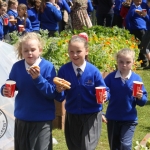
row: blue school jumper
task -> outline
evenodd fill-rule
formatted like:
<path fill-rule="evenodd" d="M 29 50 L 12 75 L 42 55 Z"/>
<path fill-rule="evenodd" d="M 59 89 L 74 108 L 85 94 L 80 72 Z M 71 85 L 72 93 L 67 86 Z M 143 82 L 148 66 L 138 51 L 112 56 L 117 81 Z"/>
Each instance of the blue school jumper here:
<path fill-rule="evenodd" d="M 46 6 L 43 12 L 41 13 L 39 13 L 39 18 L 41 25 L 41 29 L 47 30 L 46 29 L 49 31 L 57 31 L 59 29 L 58 22 L 62 20 L 62 16 L 61 11 L 57 9 L 54 5 L 48 2 L 47 1 Z"/>
<path fill-rule="evenodd" d="M 132 96 L 133 86 L 133 81 L 141 81 L 142 83 L 142 80 L 139 75 L 138 75 L 133 72 L 131 72 L 131 76 L 126 80 L 123 82 L 121 78 L 122 77 L 119 77 L 115 78 L 116 72 L 115 70 L 114 72 L 110 73 L 105 79 L 106 86 L 110 89 L 110 93 L 109 102 L 106 112 L 107 124 L 108 138 L 110 147 L 110 150 L 117 149 L 124 149 L 131 150 L 132 148 L 132 139 L 136 125 L 137 125 L 137 114 L 136 105 L 143 106 L 144 106 L 147 101 L 147 93 L 143 85 L 142 87 L 143 95 L 141 99 L 142 100 L 139 100 Z"/>
<path fill-rule="evenodd" d="M 139 6 L 138 7 L 133 4 L 133 6 L 132 4 L 127 15 L 125 19 L 126 19 L 126 27 L 131 33 L 133 29 L 134 30 L 147 30 L 146 26 L 146 22 L 144 18 L 144 17 L 139 16 L 135 11 L 135 9 L 142 10 L 142 8 L 143 7 Z"/>
<path fill-rule="evenodd" d="M 69 14 L 71 11 L 71 10 L 67 2 L 65 1 L 67 0 L 60 0 L 62 1 L 58 1 L 58 4 L 60 8 L 60 10 L 66 10 Z"/>
<path fill-rule="evenodd" d="M 3 28 L 3 20 L 1 16 L 0 19 L 0 40 L 2 40 L 4 35 Z"/>
<path fill-rule="evenodd" d="M 143 96 L 141 100 L 138 100 L 132 96 L 133 85 L 133 81 L 138 81 L 142 82 L 142 80 L 139 75 L 138 75 L 133 72 L 132 72 L 131 76 L 125 83 L 125 85 L 122 81 L 121 78 L 115 78 L 116 72 L 115 70 L 114 72 L 110 73 L 105 79 L 106 86 L 108 86 L 110 90 L 110 94 L 109 103 L 106 113 L 106 118 L 111 120 L 126 121 L 133 121 L 137 120 L 137 116 L 136 105 L 143 106 L 144 106 L 147 101 L 147 93 L 144 87 L 145 86 L 142 86 L 143 94 Z"/>
<path fill-rule="evenodd" d="M 98 112 L 102 110 L 102 106 L 101 104 L 97 104 L 95 93 L 95 87 L 99 86 L 103 86 L 106 87 L 104 81 L 100 72 L 95 66 L 88 62 L 86 62 L 86 66 L 84 71 L 82 74 L 82 75 L 78 81 L 78 79 L 74 71 L 72 64 L 72 62 L 69 62 L 61 67 L 58 73 L 58 76 L 70 82 L 71 84 L 71 89 L 67 90 L 65 90 L 65 92 L 61 100 L 67 99 L 66 100 L 66 102 L 65 107 L 67 112 L 71 114 L 88 114 Z"/>
<path fill-rule="evenodd" d="M 8 15 L 10 16 L 14 16 L 15 19 L 18 15 L 18 13 L 16 11 L 9 9 L 7 12 Z"/>
<path fill-rule="evenodd" d="M 40 22 L 38 17 L 38 13 L 35 8 L 35 7 L 31 8 L 27 10 L 29 20 L 30 20 L 32 26 L 32 30 L 35 31 L 39 31 L 40 29 Z"/>
<path fill-rule="evenodd" d="M 14 116 L 18 119 L 26 121 L 49 121 L 54 119 L 55 117 L 55 108 L 54 101 L 55 97 L 62 95 L 56 92 L 54 82 L 53 84 L 53 79 L 56 75 L 56 73 L 54 67 L 52 63 L 42 58 L 42 59 L 39 65 L 40 69 L 40 76 L 33 80 L 30 74 L 29 75 L 25 67 L 25 61 L 24 59 L 19 61 L 14 64 L 12 68 L 9 76 L 9 80 L 13 80 L 16 81 L 16 90 L 18 90 L 18 92 L 15 98 L 15 107 Z M 1 95 L 2 93 L 3 86 L 1 89 Z"/>

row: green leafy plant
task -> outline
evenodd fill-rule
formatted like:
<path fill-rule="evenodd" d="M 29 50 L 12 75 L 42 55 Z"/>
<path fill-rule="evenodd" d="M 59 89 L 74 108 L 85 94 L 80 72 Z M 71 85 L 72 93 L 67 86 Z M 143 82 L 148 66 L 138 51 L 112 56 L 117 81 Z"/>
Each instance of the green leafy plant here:
<path fill-rule="evenodd" d="M 83 30 L 65 30 L 55 37 L 49 37 L 48 39 L 48 31 L 46 30 L 40 30 L 40 33 L 45 42 L 45 46 L 43 52 L 43 57 L 48 60 L 52 62 L 55 66 L 56 70 L 58 70 L 61 66 L 69 61 L 68 50 L 68 43 L 72 36 L 76 34 L 78 34 L 82 32 L 86 32 L 88 34 L 89 38 L 89 53 L 88 57 L 90 62 L 96 66 L 103 72 L 109 72 L 116 69 L 116 64 L 115 55 L 120 49 L 125 48 L 129 48 L 135 51 L 136 55 L 136 59 L 137 59 L 139 52 L 138 46 L 139 42 L 138 40 L 134 38 L 134 36 L 130 34 L 127 30 L 118 28 L 118 27 L 109 28 L 100 26 L 94 26 L 89 29 L 85 27 Z M 139 62 L 135 62 L 134 69 L 139 65 Z M 15 37 L 16 35 L 17 34 L 13 35 L 15 38 L 13 39 L 18 39 Z M 11 43 L 11 44 L 16 42 L 16 40 Z"/>

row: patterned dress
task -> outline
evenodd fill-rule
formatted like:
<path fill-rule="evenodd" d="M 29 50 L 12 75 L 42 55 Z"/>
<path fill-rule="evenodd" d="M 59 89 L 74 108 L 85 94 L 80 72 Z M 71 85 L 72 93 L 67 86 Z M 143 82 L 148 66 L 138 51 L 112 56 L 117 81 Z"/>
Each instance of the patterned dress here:
<path fill-rule="evenodd" d="M 71 20 L 73 29 L 75 29 L 79 30 L 83 29 L 84 25 L 85 26 L 89 28 L 93 26 L 92 25 L 91 21 L 87 12 L 87 0 L 72 0 L 73 4 L 73 5 L 71 9 Z"/>

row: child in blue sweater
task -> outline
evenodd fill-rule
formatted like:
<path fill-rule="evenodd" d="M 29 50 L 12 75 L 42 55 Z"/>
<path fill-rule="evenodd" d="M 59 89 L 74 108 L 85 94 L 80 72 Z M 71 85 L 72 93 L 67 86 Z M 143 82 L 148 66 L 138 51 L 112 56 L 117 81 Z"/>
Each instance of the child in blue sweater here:
<path fill-rule="evenodd" d="M 67 2 L 66 0 L 56 0 L 55 3 L 56 1 L 56 5 L 57 3 L 60 8 L 62 15 L 62 19 L 59 23 L 59 32 L 63 31 L 65 28 L 65 26 L 67 22 L 65 22 L 63 18 L 64 18 L 64 11 L 66 11 L 68 15 L 69 15 L 71 11 L 70 7 Z"/>
<path fill-rule="evenodd" d="M 17 9 L 18 5 L 18 1 L 16 0 L 9 0 L 8 3 L 8 9 L 7 14 L 8 14 L 10 19 L 16 19 L 17 15 L 18 17 Z M 10 33 L 16 30 L 16 28 L 14 28 L 14 24 L 11 24 L 10 22 L 9 27 L 9 33 Z"/>
<path fill-rule="evenodd" d="M 21 35 L 27 32 L 32 32 L 32 28 L 31 23 L 27 15 L 27 6 L 24 4 L 19 4 L 17 9 L 18 15 L 17 19 L 17 23 L 18 24 L 14 25 L 14 27 L 17 31 L 21 33 Z M 22 25 L 23 25 L 23 27 L 22 31 L 19 30 L 19 26 Z"/>
<path fill-rule="evenodd" d="M 13 16 L 15 19 L 18 15 L 17 10 L 18 5 L 18 1 L 16 0 L 9 0 L 8 3 L 8 9 L 7 13 L 9 16 Z"/>
<path fill-rule="evenodd" d="M 145 10 L 147 11 L 142 11 L 142 14 L 141 15 L 145 18 L 147 27 L 147 29 L 146 33 L 143 37 L 141 43 L 141 51 L 145 56 L 146 54 L 146 56 L 148 60 L 148 64 L 149 62 L 148 66 L 147 66 L 142 69 L 150 69 L 150 0 L 147 0 L 147 3 L 148 9 Z"/>
<path fill-rule="evenodd" d="M 108 138 L 109 142 L 110 150 L 132 150 L 132 139 L 137 123 L 137 114 L 136 105 L 143 106 L 144 106 L 147 101 L 147 93 L 144 87 L 145 86 L 142 86 L 142 90 L 139 90 L 135 98 L 132 96 L 133 88 L 133 81 L 138 81 L 142 82 L 142 80 L 140 76 L 135 73 L 131 71 L 133 63 L 134 63 L 135 53 L 133 50 L 127 49 L 123 49 L 118 52 L 116 57 L 118 70 L 111 73 L 107 76 L 106 75 L 105 81 L 106 85 L 110 90 L 110 97 L 108 98 L 109 102 L 106 113 L 107 123 Z"/>
<path fill-rule="evenodd" d="M 133 4 L 131 6 L 125 19 L 126 23 L 126 27 L 130 32 L 132 34 L 141 41 L 142 41 L 142 39 L 144 35 L 145 34 L 147 29 L 146 22 L 145 18 L 141 15 L 142 9 L 142 5 L 141 7 L 142 1 L 143 0 L 133 0 Z M 141 67 L 143 67 L 147 66 L 147 60 L 144 54 L 140 51 L 139 56 L 139 60 L 141 60 L 144 62 L 141 65 Z M 144 2 L 143 5 L 144 7 Z M 139 46 L 140 48 L 140 45 Z"/>
<path fill-rule="evenodd" d="M 39 14 L 39 18 L 41 27 L 41 29 L 46 30 L 46 28 L 49 32 L 49 36 L 55 36 L 55 33 L 59 31 L 59 27 L 58 22 L 62 20 L 62 15 L 60 9 L 60 8 L 55 2 L 55 0 L 43 0 L 42 3 L 41 9 Z"/>
<path fill-rule="evenodd" d="M 64 91 L 63 93 L 62 100 L 66 99 L 65 110 L 66 108 L 65 129 L 65 136 L 67 145 L 69 150 L 93 150 L 96 148 L 100 135 L 101 126 L 102 118 L 102 104 L 98 104 L 96 100 L 96 96 L 95 87 L 103 86 L 106 87 L 105 83 L 99 70 L 85 59 L 88 54 L 88 45 L 87 36 L 83 37 L 79 35 L 75 35 L 77 36 L 73 36 L 69 42 L 68 51 L 71 62 L 68 63 L 62 66 L 58 72 L 58 76 L 70 82 L 71 84 L 71 89 L 65 90 L 63 86 L 57 86 L 57 91 L 61 92 Z M 106 101 L 106 92 L 103 96 Z"/>
<path fill-rule="evenodd" d="M 56 75 L 55 69 L 52 63 L 40 57 L 42 52 L 43 44 L 42 40 L 39 35 L 33 32 L 29 32 L 22 36 L 18 43 L 18 47 L 15 48 L 18 50 L 18 57 L 22 60 L 20 60 L 14 64 L 9 75 L 9 80 L 14 80 L 16 83 L 16 90 L 18 92 L 15 98 L 15 108 L 14 112 L 15 120 L 15 141 L 14 139 L 15 145 L 15 150 L 29 150 L 33 149 L 37 150 L 43 150 L 43 148 L 47 150 L 52 150 L 52 121 L 55 117 L 55 111 L 54 100 L 56 96 L 59 96 L 59 93 L 55 90 L 55 86 L 53 83 L 53 79 Z M 4 85 L 1 89 L 1 94 L 6 97 L 10 91 Z M 37 68 L 32 67 L 37 65 Z"/>
<path fill-rule="evenodd" d="M 32 1 L 34 2 L 30 3 L 30 7 L 31 6 L 27 11 L 28 17 L 30 21 L 32 26 L 32 30 L 35 32 L 39 33 L 40 27 L 39 14 L 39 10 L 36 6 L 36 1 Z"/>

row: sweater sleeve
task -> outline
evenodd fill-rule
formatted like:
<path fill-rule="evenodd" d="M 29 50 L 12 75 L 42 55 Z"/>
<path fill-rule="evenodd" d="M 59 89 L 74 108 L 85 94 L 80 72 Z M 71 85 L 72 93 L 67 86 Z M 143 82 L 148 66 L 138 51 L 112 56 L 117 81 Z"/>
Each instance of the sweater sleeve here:
<path fill-rule="evenodd" d="M 127 15 L 125 19 L 126 21 L 126 28 L 129 30 L 131 30 L 131 20 L 135 13 L 135 9 L 132 7 L 133 8 L 129 8 L 131 9 L 129 10 Z"/>
<path fill-rule="evenodd" d="M 63 2 L 63 6 L 62 4 L 63 9 L 65 9 L 69 14 L 71 11 L 71 10 L 67 2 L 66 1 L 66 0 L 61 1 Z"/>
<path fill-rule="evenodd" d="M 55 7 L 53 7 L 53 14 L 55 17 L 56 21 L 58 21 L 58 22 L 62 20 L 62 15 L 60 10 L 59 10 Z M 51 13 L 50 12 L 50 14 L 51 14 Z"/>
<path fill-rule="evenodd" d="M 92 0 L 88 0 L 88 5 L 87 10 L 88 12 L 92 12 L 93 11 L 93 7 L 91 1 Z"/>
<path fill-rule="evenodd" d="M 54 67 L 50 66 L 52 67 L 50 67 L 47 69 L 45 77 L 44 78 L 41 74 L 38 78 L 34 79 L 33 78 L 33 83 L 34 83 L 36 87 L 39 91 L 40 92 L 45 96 L 50 99 L 55 99 L 56 89 L 55 91 L 55 86 L 53 82 L 53 78 L 57 75 L 56 74 Z"/>

